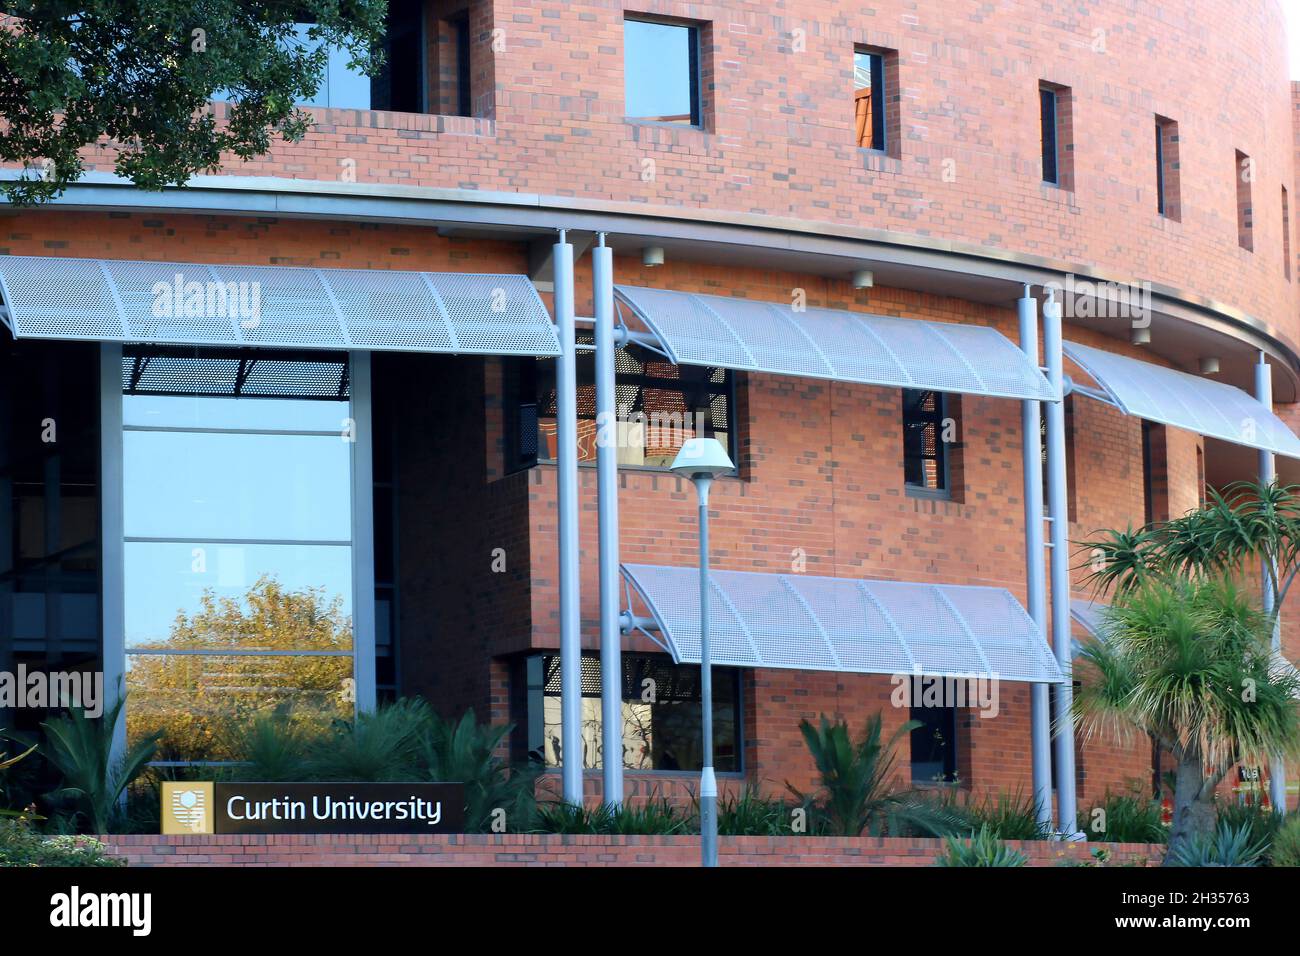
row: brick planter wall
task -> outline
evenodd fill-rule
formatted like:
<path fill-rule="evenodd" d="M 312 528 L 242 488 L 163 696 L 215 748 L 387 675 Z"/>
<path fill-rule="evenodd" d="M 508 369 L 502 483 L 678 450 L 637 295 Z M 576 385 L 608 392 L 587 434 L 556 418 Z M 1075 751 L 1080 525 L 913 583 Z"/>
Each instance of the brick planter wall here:
<path fill-rule="evenodd" d="M 414 836 L 316 835 L 270 836 L 186 836 L 122 835 L 105 837 L 110 853 L 138 866 L 475 866 L 492 865 L 515 866 L 695 866 L 700 858 L 697 836 L 474 835 Z M 930 839 L 771 837 L 725 837 L 720 840 L 720 863 L 725 866 L 930 866 L 943 851 L 944 841 Z M 1164 847 L 1144 844 L 1074 844 L 1014 841 L 1010 844 L 1026 855 L 1033 866 L 1051 866 L 1089 859 L 1090 851 L 1104 846 L 1112 851 L 1111 865 L 1127 862 L 1158 864 Z"/>

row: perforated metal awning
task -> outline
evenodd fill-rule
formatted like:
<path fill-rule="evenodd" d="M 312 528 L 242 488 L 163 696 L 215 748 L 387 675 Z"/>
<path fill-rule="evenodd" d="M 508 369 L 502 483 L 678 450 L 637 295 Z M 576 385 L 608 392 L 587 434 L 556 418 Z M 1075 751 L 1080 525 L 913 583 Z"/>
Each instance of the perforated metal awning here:
<path fill-rule="evenodd" d="M 795 312 L 790 306 L 751 300 L 617 285 L 616 296 L 656 335 L 675 364 L 700 365 L 898 387 L 1024 399 L 1050 400 L 1055 396 L 1045 376 L 1010 340 L 992 328 L 915 320 L 813 308 Z"/>
<path fill-rule="evenodd" d="M 1274 413 L 1245 391 L 1230 385 L 1095 348 L 1067 342 L 1063 344 L 1064 353 L 1093 378 L 1116 407 L 1127 414 L 1233 443 L 1300 459 L 1300 440 Z"/>
<path fill-rule="evenodd" d="M 713 571 L 709 616 L 712 657 L 715 664 L 746 667 L 962 677 L 985 676 L 1014 681 L 1060 683 L 1063 677 L 1050 648 L 1024 609 L 1008 591 L 998 588 L 878 581 L 749 572 Z M 699 580 L 697 568 L 623 564 L 624 579 L 651 616 L 658 631 L 649 634 L 680 663 L 700 663 Z"/>
<path fill-rule="evenodd" d="M 242 266 L 0 255 L 0 291 L 5 309 L 2 318 L 16 337 L 216 346 L 245 346 L 550 356 L 559 355 L 559 337 L 533 285 L 525 276 L 261 266 Z"/>

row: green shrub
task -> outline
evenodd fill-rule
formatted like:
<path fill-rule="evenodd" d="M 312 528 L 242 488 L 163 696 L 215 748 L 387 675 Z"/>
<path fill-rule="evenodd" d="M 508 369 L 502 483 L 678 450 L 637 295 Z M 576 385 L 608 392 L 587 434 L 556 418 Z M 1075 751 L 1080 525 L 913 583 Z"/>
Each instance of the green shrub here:
<path fill-rule="evenodd" d="M 1210 835 L 1197 835 L 1169 854 L 1166 860 L 1166 865 L 1189 867 L 1254 867 L 1259 865 L 1268 847 L 1267 838 L 1254 834 L 1250 824 L 1234 827 L 1224 821 L 1218 825 L 1214 833 Z"/>
<path fill-rule="evenodd" d="M 41 724 L 44 735 L 38 751 L 61 775 L 61 785 L 46 796 L 53 801 L 70 805 L 71 809 L 68 819 L 77 830 L 98 833 L 107 833 L 122 819 L 120 797 L 145 770 L 156 751 L 159 738 L 157 734 L 138 739 L 117 761 L 112 760 L 113 734 L 126 700 L 126 695 L 120 695 L 114 706 L 99 718 L 88 718 L 83 709 L 72 709 Z"/>
<path fill-rule="evenodd" d="M 423 738 L 429 733 L 432 713 L 424 700 L 412 697 L 400 699 L 360 714 L 353 721 L 337 721 L 332 732 L 324 736 L 310 751 L 310 758 L 304 767 L 309 779 L 324 781 L 390 782 L 415 780 L 420 776 L 419 769 Z"/>
<path fill-rule="evenodd" d="M 997 838 L 1003 840 L 1045 840 L 1050 834 L 1050 826 L 1039 822 L 1033 797 L 1018 789 L 1013 793 L 986 794 L 977 801 L 971 798 L 964 804 L 958 802 L 955 794 L 940 800 L 941 805 L 959 821 L 960 831 L 977 832 L 986 828 Z"/>
<path fill-rule="evenodd" d="M 106 856 L 104 844 L 88 836 L 42 836 L 24 819 L 0 819 L 0 867 L 116 867 L 125 865 L 124 861 Z"/>
<path fill-rule="evenodd" d="M 1169 829 L 1162 823 L 1162 810 L 1159 802 L 1141 794 L 1139 789 L 1125 794 L 1113 794 L 1107 791 L 1103 799 L 1099 814 L 1086 810 L 1080 814 L 1080 823 L 1089 841 L 1127 843 L 1146 843 L 1165 844 L 1168 839 Z"/>
<path fill-rule="evenodd" d="M 916 791 L 899 787 L 894 780 L 895 749 L 900 738 L 920 725 L 914 721 L 905 722 L 887 741 L 882 741 L 882 718 L 878 713 L 867 720 L 863 737 L 855 743 L 845 722 L 832 723 L 822 714 L 818 727 L 805 720 L 800 723 L 801 731 L 819 773 L 821 786 L 816 793 L 806 795 L 788 783 L 787 787 L 800 803 L 818 817 L 817 831 L 840 836 L 878 835 L 909 836 L 944 836 L 960 831 L 962 821 Z"/>
<path fill-rule="evenodd" d="M 988 826 L 984 825 L 967 840 L 961 840 L 952 836 L 946 837 L 947 851 L 936 860 L 936 865 L 946 867 L 1024 867 L 1028 861 L 1023 854 L 1005 845 Z"/>
<path fill-rule="evenodd" d="M 1264 841 L 1267 850 L 1284 821 L 1284 816 L 1276 812 L 1271 808 L 1235 802 L 1219 804 L 1216 808 L 1216 822 L 1235 830 L 1247 828 L 1253 836 Z"/>
<path fill-rule="evenodd" d="M 1274 836 L 1271 851 L 1271 865 L 1278 867 L 1300 867 L 1300 814 L 1294 814 L 1287 817 L 1285 821 Z"/>
<path fill-rule="evenodd" d="M 512 729 L 511 725 L 495 726 L 478 724 L 473 711 L 469 710 L 457 721 L 450 721 L 431 714 L 422 743 L 421 759 L 425 780 L 462 782 L 465 787 L 466 811 L 465 832 L 484 832 L 491 828 L 499 811 L 504 814 L 505 828 L 517 832 L 531 829 L 536 811 L 535 789 L 540 767 L 531 763 L 512 768 L 495 754 Z"/>
<path fill-rule="evenodd" d="M 547 803 L 537 806 L 538 832 L 563 834 L 644 835 L 674 835 L 692 832 L 692 816 L 670 804 L 665 798 L 652 798 L 643 804 L 630 804 L 620 807 L 609 804 L 588 807 L 561 803 Z"/>
<path fill-rule="evenodd" d="M 793 814 L 796 807 L 778 798 L 762 796 L 757 789 L 746 786 L 739 793 L 733 792 L 720 798 L 718 805 L 718 831 L 720 835 L 735 836 L 765 836 L 788 835 L 792 833 Z"/>
<path fill-rule="evenodd" d="M 230 753 L 239 755 L 241 763 L 229 772 L 234 779 L 248 781 L 281 782 L 302 781 L 310 778 L 313 753 L 320 749 L 325 732 L 293 720 L 290 709 L 282 707 L 260 711 L 244 722 L 226 731 Z"/>

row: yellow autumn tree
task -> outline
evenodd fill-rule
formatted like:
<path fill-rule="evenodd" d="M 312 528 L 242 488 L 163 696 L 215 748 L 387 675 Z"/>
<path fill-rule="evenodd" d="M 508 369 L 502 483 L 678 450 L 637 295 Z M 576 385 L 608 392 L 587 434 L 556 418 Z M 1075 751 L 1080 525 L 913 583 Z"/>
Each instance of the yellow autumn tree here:
<path fill-rule="evenodd" d="M 189 652 L 178 654 L 134 654 L 127 675 L 127 730 L 130 740 L 160 730 L 163 735 L 156 760 L 237 760 L 229 748 L 232 732 L 258 712 L 281 707 L 291 720 L 319 724 L 352 716 L 352 656 L 325 656 L 322 652 L 350 652 L 353 640 L 351 619 L 343 613 L 342 597 L 327 598 L 323 589 L 286 590 L 273 576 L 263 575 L 242 598 L 220 598 L 207 590 L 193 614 L 178 613 L 167 639 L 140 648 Z M 314 652 L 308 656 L 229 654 L 231 650 Z"/>

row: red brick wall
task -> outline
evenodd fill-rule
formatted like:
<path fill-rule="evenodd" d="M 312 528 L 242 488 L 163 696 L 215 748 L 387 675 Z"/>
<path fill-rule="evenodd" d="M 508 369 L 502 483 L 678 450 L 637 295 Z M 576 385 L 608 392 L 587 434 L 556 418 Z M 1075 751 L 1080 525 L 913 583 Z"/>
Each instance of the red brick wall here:
<path fill-rule="evenodd" d="M 587 866 L 695 866 L 699 864 L 699 837 L 625 837 L 540 835 L 376 836 L 106 836 L 110 854 L 137 866 L 481 866 L 485 865 L 536 866 L 582 865 Z M 723 837 L 719 842 L 719 864 L 726 866 L 929 866 L 946 850 L 943 841 L 917 839 L 774 837 Z M 1029 858 L 1031 866 L 1057 866 L 1087 860 L 1091 851 L 1104 847 L 1112 852 L 1112 865 L 1128 862 L 1159 863 L 1164 847 L 1141 844 L 1072 844 L 1041 842 L 1009 843 Z"/>
<path fill-rule="evenodd" d="M 1146 279 L 1219 300 L 1299 339 L 1296 290 L 1283 276 L 1279 185 L 1295 183 L 1291 104 L 1281 5 L 1273 0 L 1213 0 L 1137 7 L 1109 1 L 1080 8 L 1046 8 L 1026 0 L 880 0 L 868 8 L 841 0 L 807 0 L 796 5 L 761 2 L 493 0 L 476 19 L 475 74 L 491 85 L 478 122 L 348 110 L 319 110 L 320 123 L 302 144 L 278 146 L 269 158 L 226 164 L 228 173 L 338 182 L 354 160 L 357 183 L 502 191 L 689 208 L 700 214 L 755 214 L 884 229 L 933 241 L 954 240 L 1112 271 L 1122 278 Z M 707 130 L 672 129 L 625 122 L 622 22 L 625 9 L 710 23 L 703 52 L 710 117 Z M 899 51 L 901 158 L 884 160 L 856 148 L 853 132 L 852 56 L 855 43 Z M 1041 184 L 1037 95 L 1041 81 L 1071 88 L 1074 188 L 1070 193 Z M 1156 213 L 1153 131 L 1157 113 L 1179 122 L 1181 222 Z M 1237 193 L 1230 165 L 1236 149 L 1256 159 L 1257 173 L 1253 254 L 1237 246 Z M 111 153 L 91 151 L 92 167 L 110 168 Z M 499 30 L 499 53 L 482 47 Z M 654 179 L 644 179 L 646 159 L 654 161 Z"/>

